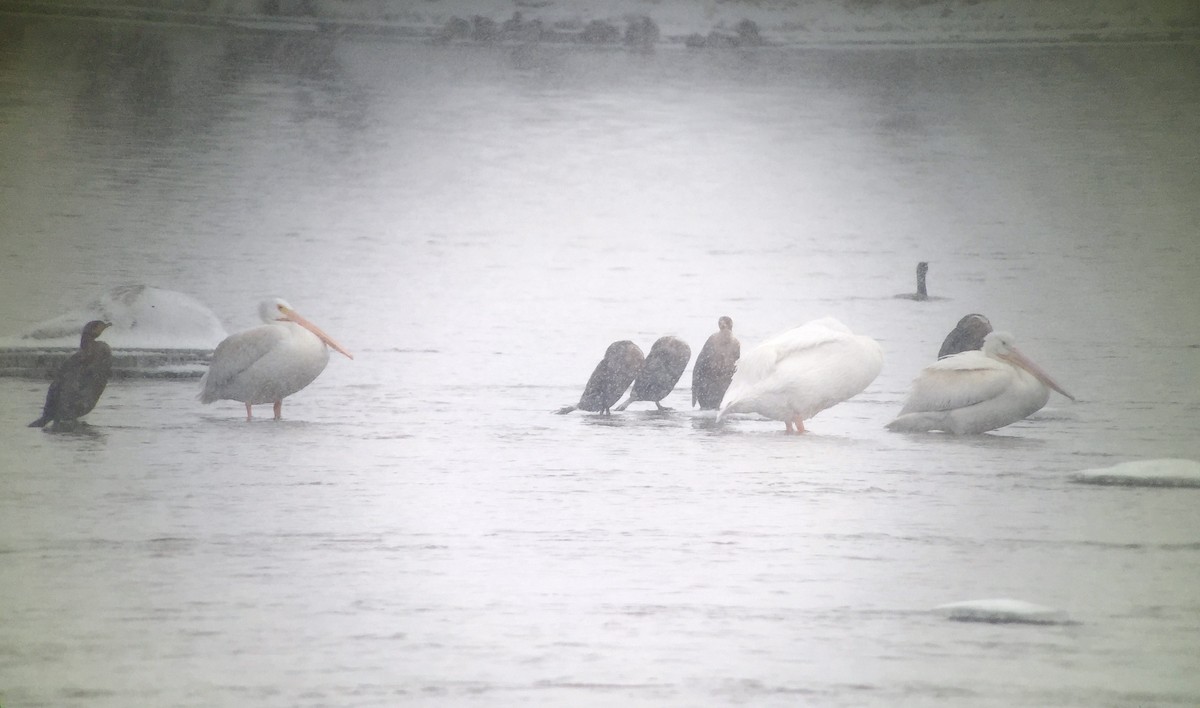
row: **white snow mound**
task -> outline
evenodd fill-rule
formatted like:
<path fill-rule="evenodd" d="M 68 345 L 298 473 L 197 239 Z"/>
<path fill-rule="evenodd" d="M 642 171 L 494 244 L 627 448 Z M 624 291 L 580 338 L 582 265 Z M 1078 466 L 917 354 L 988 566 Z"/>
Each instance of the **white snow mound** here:
<path fill-rule="evenodd" d="M 936 606 L 934 611 L 953 621 L 994 623 L 1001 624 L 1064 624 L 1070 622 L 1068 615 L 1063 611 L 1020 600 L 1004 598 L 963 601 Z"/>
<path fill-rule="evenodd" d="M 1109 467 L 1083 470 L 1072 476 L 1072 481 L 1088 484 L 1118 486 L 1200 487 L 1200 462 L 1186 459 L 1161 458 L 1126 462 Z"/>
<path fill-rule="evenodd" d="M 0 346 L 27 348 L 78 347 L 82 328 L 89 320 L 104 320 L 113 324 L 101 336 L 113 349 L 191 349 L 212 350 L 227 334 L 216 315 L 199 301 L 181 292 L 137 284 L 119 286 L 75 310 L 42 322 L 22 334 L 0 341 Z"/>

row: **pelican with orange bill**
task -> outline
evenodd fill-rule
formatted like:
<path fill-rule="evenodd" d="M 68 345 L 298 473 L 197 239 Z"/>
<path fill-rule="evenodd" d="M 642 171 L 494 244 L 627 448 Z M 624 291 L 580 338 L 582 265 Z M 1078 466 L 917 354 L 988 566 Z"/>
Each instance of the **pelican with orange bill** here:
<path fill-rule="evenodd" d="M 247 420 L 252 418 L 252 405 L 273 403 L 274 419 L 280 420 L 283 399 L 305 388 L 323 371 L 328 362 L 330 348 L 353 360 L 353 355 L 317 326 L 299 314 L 284 300 L 276 298 L 262 302 L 258 308 L 264 324 L 231 335 L 219 344 L 213 354 L 208 370 L 201 382 L 200 401 L 205 404 L 220 400 L 235 400 L 245 404 Z"/>

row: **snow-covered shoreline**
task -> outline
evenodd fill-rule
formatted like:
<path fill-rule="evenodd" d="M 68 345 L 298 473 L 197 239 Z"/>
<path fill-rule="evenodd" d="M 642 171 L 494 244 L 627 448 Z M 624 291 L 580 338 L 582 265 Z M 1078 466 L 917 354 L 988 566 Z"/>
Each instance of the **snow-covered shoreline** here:
<path fill-rule="evenodd" d="M 1155 41 L 1200 41 L 1200 5 L 1184 0 L 1150 3 L 1130 3 L 1119 0 L 1052 2 L 1029 0 L 620 0 L 599 3 L 582 0 L 178 0 L 170 1 L 122 0 L 100 3 L 90 0 L 21 0 L 6 3 L 0 12 L 63 18 L 81 18 L 230 27 L 245 31 L 359 33 L 403 40 L 462 42 L 529 42 L 713 47 L 914 44 L 982 44 Z"/>

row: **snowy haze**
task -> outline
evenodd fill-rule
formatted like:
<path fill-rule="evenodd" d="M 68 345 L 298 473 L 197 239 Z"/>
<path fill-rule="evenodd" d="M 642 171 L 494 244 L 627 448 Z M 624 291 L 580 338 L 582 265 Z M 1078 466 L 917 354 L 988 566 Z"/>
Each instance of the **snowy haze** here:
<path fill-rule="evenodd" d="M 281 422 L 232 400 L 201 406 L 194 382 L 113 380 L 88 418 L 93 434 L 51 435 L 25 428 L 45 403 L 45 382 L 0 377 L 3 701 L 4 706 L 531 706 L 1054 706 L 1199 705 L 1196 489 L 1077 484 L 1072 474 L 1135 459 L 1200 459 L 1199 239 L 1200 43 L 1149 42 L 691 51 L 672 38 L 758 13 L 764 39 L 777 42 L 786 12 L 735 3 L 638 5 L 661 25 L 660 50 L 389 41 L 361 31 L 271 32 L 221 26 L 220 0 L 186 0 L 213 16 L 193 23 L 67 22 L 49 15 L 0 15 L 1 333 L 27 331 L 124 283 L 148 283 L 196 298 L 231 332 L 256 324 L 255 303 L 277 294 L 351 350 L 285 403 Z M 728 314 L 745 350 L 781 329 L 829 314 L 884 346 L 885 368 L 863 393 L 820 413 L 800 436 L 775 421 L 690 414 L 689 374 L 663 402 L 672 412 L 634 408 L 609 417 L 549 412 L 575 400 L 610 341 L 677 335 L 696 350 Z M 902 435 L 884 429 L 955 321 L 980 311 L 1073 394 L 998 432 L 982 436 Z M 480 6 L 414 2 L 428 28 Z M 929 301 L 908 301 L 916 262 L 929 261 Z M 844 17 L 879 23 L 888 6 L 832 5 Z M 367 12 L 369 3 L 312 3 L 313 11 Z M 939 19 L 939 6 L 918 6 L 905 17 Z M 1046 607 L 1072 624 L 1034 624 Z M 948 7 L 981 16 L 999 4 Z M 519 6 L 494 3 L 496 22 Z"/>

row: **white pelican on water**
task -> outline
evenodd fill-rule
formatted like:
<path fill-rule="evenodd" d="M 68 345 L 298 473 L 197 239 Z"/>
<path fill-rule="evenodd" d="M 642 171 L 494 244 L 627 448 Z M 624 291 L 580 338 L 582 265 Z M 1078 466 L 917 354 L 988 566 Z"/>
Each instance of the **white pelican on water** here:
<path fill-rule="evenodd" d="M 245 403 L 247 420 L 251 419 L 252 404 L 274 403 L 274 419 L 281 419 L 282 399 L 306 387 L 323 371 L 329 359 L 328 345 L 352 360 L 352 355 L 315 325 L 301 316 L 283 300 L 277 298 L 262 302 L 259 307 L 260 316 L 266 324 L 254 327 L 228 336 L 215 349 L 207 372 L 202 379 L 200 401 L 206 404 L 218 400 L 235 400 Z"/>
<path fill-rule="evenodd" d="M 1076 400 L 1015 347 L 1011 335 L 1001 332 L 991 332 L 985 337 L 982 351 L 972 350 L 946 357 L 922 370 L 899 416 L 887 425 L 889 430 L 905 432 L 943 431 L 955 434 L 976 434 L 996 429 L 1020 420 L 1042 408 L 1049 398 L 1049 388 L 1071 399 Z"/>
<path fill-rule="evenodd" d="M 740 358 L 735 373 L 722 401 L 718 421 L 729 413 L 755 412 L 772 419 L 784 421 L 788 432 L 805 432 L 804 420 L 863 391 L 881 372 L 883 357 L 882 347 L 869 337 L 854 334 L 838 320 L 828 317 L 808 322 L 765 341 Z"/>

